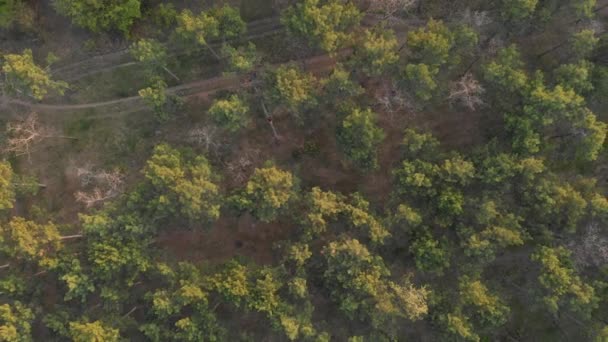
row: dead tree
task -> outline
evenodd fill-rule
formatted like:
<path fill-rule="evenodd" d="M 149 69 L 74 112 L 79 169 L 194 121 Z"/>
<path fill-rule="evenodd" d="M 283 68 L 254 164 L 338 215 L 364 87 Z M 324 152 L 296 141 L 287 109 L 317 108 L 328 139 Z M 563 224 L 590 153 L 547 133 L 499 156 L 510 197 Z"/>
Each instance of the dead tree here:
<path fill-rule="evenodd" d="M 123 192 L 124 176 L 118 171 L 106 172 L 108 171 L 91 171 L 90 168 L 85 166 L 85 167 L 77 169 L 77 176 L 80 178 L 82 187 L 92 187 L 92 189 L 88 191 L 79 191 L 74 194 L 77 202 L 82 203 L 88 208 L 90 208 L 116 197 Z"/>
<path fill-rule="evenodd" d="M 230 162 L 226 166 L 227 170 L 231 176 L 231 179 L 237 184 L 241 184 L 248 180 L 252 172 L 254 167 L 259 160 L 260 159 L 261 151 L 254 149 L 240 154 L 238 158 Z"/>
<path fill-rule="evenodd" d="M 18 156 L 23 155 L 27 155 L 30 161 L 33 146 L 45 139 L 50 138 L 77 139 L 72 137 L 55 134 L 51 129 L 40 124 L 35 113 L 30 113 L 23 121 L 15 122 L 11 122 L 7 124 L 7 135 L 8 137 L 4 151 L 9 153 L 13 153 Z"/>
<path fill-rule="evenodd" d="M 370 4 L 369 11 L 379 12 L 383 16 L 383 20 L 390 20 L 394 19 L 401 12 L 405 12 L 417 4 L 418 0 L 372 0 Z"/>
<path fill-rule="evenodd" d="M 484 93 L 484 88 L 480 84 L 473 76 L 470 72 L 468 72 L 457 81 L 452 83 L 450 87 L 450 92 L 448 99 L 451 103 L 458 102 L 460 103 L 469 109 L 474 111 L 479 106 L 483 105 L 484 103 L 480 96 Z"/>
<path fill-rule="evenodd" d="M 212 152 L 217 155 L 220 145 L 218 141 L 217 132 L 217 127 L 213 126 L 198 126 L 189 131 L 187 135 L 187 140 L 192 143 L 196 145 L 200 146 L 204 148 L 206 152 Z"/>

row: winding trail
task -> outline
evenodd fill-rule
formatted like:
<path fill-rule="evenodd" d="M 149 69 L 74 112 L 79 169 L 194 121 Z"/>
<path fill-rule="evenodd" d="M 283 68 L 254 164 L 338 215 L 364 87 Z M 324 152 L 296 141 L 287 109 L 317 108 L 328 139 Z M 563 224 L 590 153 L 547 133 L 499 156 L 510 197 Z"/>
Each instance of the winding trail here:
<path fill-rule="evenodd" d="M 252 86 L 246 80 L 246 76 L 234 75 L 222 76 L 192 82 L 168 88 L 167 91 L 170 94 L 175 94 L 187 97 L 195 96 L 200 98 L 204 98 L 220 90 L 228 90 Z M 139 96 L 131 96 L 112 100 L 82 104 L 53 104 L 33 103 L 17 99 L 8 98 L 2 99 L 6 103 L 20 105 L 34 110 L 55 111 L 65 111 L 91 109 L 116 105 L 129 104 L 132 102 L 143 102 Z M 300 61 L 305 65 L 304 69 L 312 73 L 318 73 L 330 70 L 335 64 L 336 60 L 328 55 L 319 55 Z M 345 56 L 351 53 L 351 50 L 345 50 L 339 54 Z"/>
<path fill-rule="evenodd" d="M 73 81 L 81 78 L 99 73 L 139 64 L 130 57 L 129 48 L 127 47 L 109 53 L 97 55 L 78 61 L 57 66 L 53 68 L 53 75 L 65 81 Z M 271 17 L 248 23 L 245 36 L 239 39 L 250 40 L 257 39 L 276 34 L 283 31 L 284 29 L 278 17 Z M 178 56 L 186 51 L 183 47 L 168 46 L 168 50 L 169 56 Z M 211 46 L 218 47 L 221 45 L 220 41 L 211 42 Z"/>
<path fill-rule="evenodd" d="M 138 95 L 116 99 L 82 104 L 55 104 L 35 103 L 13 98 L 0 98 L 0 104 L 12 104 L 26 107 L 33 110 L 52 112 L 63 111 L 71 111 L 93 109 L 114 106 L 110 109 L 117 114 L 121 112 L 133 112 L 133 105 L 145 105 Z M 222 90 L 229 90 L 252 86 L 246 82 L 246 77 L 241 75 L 231 75 L 229 76 L 220 76 L 191 82 L 168 88 L 166 92 L 186 97 L 208 98 L 212 94 Z M 111 53 L 97 56 L 56 69 L 55 72 L 62 71 L 86 69 L 87 73 L 79 73 L 80 77 L 137 64 L 132 61 L 95 69 L 90 63 L 99 65 L 100 61 L 104 63 L 120 61 L 120 58 L 128 57 L 128 48 Z M 273 17 L 250 23 L 255 28 L 254 32 L 250 31 L 247 39 L 253 39 L 270 35 L 284 29 L 277 17 Z M 304 69 L 312 73 L 318 73 L 330 70 L 335 65 L 336 59 L 325 54 L 298 61 L 289 61 L 285 63 L 296 62 L 304 64 Z M 391 26 L 395 31 L 401 33 L 405 32 L 412 27 L 423 25 L 425 21 L 418 19 L 402 20 Z M 363 25 L 368 27 L 376 25 L 381 21 L 379 17 L 374 15 L 367 15 L 363 21 Z M 350 48 L 337 53 L 342 57 L 346 56 L 353 52 Z M 129 108 L 120 108 L 124 105 L 129 105 Z"/>

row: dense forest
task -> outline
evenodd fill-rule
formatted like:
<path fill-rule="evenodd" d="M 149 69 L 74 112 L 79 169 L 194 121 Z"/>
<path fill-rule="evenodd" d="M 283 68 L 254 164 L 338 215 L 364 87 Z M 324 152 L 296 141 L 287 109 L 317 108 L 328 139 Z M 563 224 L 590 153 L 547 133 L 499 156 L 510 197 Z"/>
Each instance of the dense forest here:
<path fill-rule="evenodd" d="M 593 0 L 0 0 L 0 341 L 349 341 L 608 341 L 608 26 L 608 1 Z"/>

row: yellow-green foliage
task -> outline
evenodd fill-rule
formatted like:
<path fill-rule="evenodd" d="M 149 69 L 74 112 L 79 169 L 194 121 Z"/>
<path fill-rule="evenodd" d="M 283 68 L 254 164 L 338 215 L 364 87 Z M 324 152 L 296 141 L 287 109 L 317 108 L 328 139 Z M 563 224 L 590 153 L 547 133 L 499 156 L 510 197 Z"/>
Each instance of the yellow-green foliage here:
<path fill-rule="evenodd" d="M 522 20 L 531 17 L 535 10 L 540 0 L 502 0 L 501 8 L 501 12 L 502 16 L 506 19 L 513 20 Z"/>
<path fill-rule="evenodd" d="M 165 144 L 161 144 L 154 149 L 154 153 L 147 163 L 144 174 L 151 186 L 151 197 L 147 205 L 159 215 L 182 215 L 191 220 L 200 220 L 213 221 L 219 217 L 221 200 L 219 187 L 215 184 L 216 178 L 207 159 L 200 155 L 191 160 L 185 160 L 180 152 Z"/>
<path fill-rule="evenodd" d="M 13 177 L 14 177 L 12 169 L 9 163 L 3 160 L 0 164 L 0 210 L 5 209 L 9 209 L 13 207 L 15 196 L 14 188 L 13 183 Z"/>
<path fill-rule="evenodd" d="M 416 288 L 407 278 L 402 285 L 388 280 L 386 286 L 377 298 L 376 309 L 383 315 L 390 317 L 401 317 L 412 321 L 416 321 L 425 317 L 428 313 L 428 306 L 427 302 L 430 292 L 426 287 Z"/>
<path fill-rule="evenodd" d="M 227 60 L 227 72 L 233 72 L 242 73 L 251 72 L 260 62 L 260 57 L 258 54 L 256 46 L 250 42 L 245 47 L 235 48 L 227 44 L 222 47 L 221 53 Z"/>
<path fill-rule="evenodd" d="M 75 24 L 88 29 L 94 32 L 117 29 L 126 34 L 129 30 L 135 20 L 141 16 L 140 7 L 140 0 L 100 0 L 96 1 L 80 0 L 54 0 L 53 3 L 58 12 L 63 15 L 70 17 Z"/>
<path fill-rule="evenodd" d="M 405 68 L 405 74 L 404 76 L 408 83 L 408 87 L 413 90 L 414 94 L 421 100 L 426 101 L 430 100 L 433 96 L 435 91 L 438 87 L 435 78 L 439 72 L 436 67 L 430 67 L 425 64 L 420 63 L 416 64 L 408 64 Z"/>
<path fill-rule="evenodd" d="M 241 99 L 238 95 L 232 95 L 225 99 L 219 99 L 214 101 L 208 112 L 210 116 L 216 123 L 230 132 L 234 133 L 247 126 L 250 121 L 248 114 L 249 114 L 249 108 L 246 102 Z"/>
<path fill-rule="evenodd" d="M 56 261 L 53 254 L 62 247 L 60 240 L 61 237 L 56 226 L 53 223 L 41 224 L 18 217 L 14 217 L 10 222 L 0 225 L 0 240 L 4 246 L 0 248 L 16 259 L 24 259 L 28 261 L 35 261 L 41 265 L 50 266 L 54 265 Z"/>
<path fill-rule="evenodd" d="M 275 70 L 274 75 L 274 83 L 271 95 L 272 99 L 275 103 L 285 105 L 292 111 L 296 112 L 300 109 L 312 106 L 316 103 L 315 95 L 316 79 L 309 73 L 301 71 L 299 68 L 291 65 L 282 65 Z"/>
<path fill-rule="evenodd" d="M 375 243 L 382 243 L 386 238 L 390 236 L 390 233 L 379 220 L 374 217 L 369 211 L 369 203 L 359 196 L 353 196 L 350 201 L 342 195 L 323 191 L 315 186 L 307 196 L 308 209 L 304 223 L 310 238 L 326 232 L 329 222 L 341 219 L 345 220 L 349 225 L 355 228 L 366 230 L 371 240 Z"/>
<path fill-rule="evenodd" d="M 20 302 L 16 301 L 12 305 L 6 304 L 0 305 L 0 340 L 8 342 L 24 342 L 33 341 L 31 334 L 31 324 L 34 319 L 34 313 Z"/>
<path fill-rule="evenodd" d="M 8 54 L 3 56 L 4 60 L 2 70 L 5 74 L 9 86 L 18 93 L 32 96 L 36 99 L 41 100 L 47 95 L 49 91 L 56 91 L 61 94 L 68 88 L 68 83 L 61 81 L 53 81 L 48 71 L 35 64 L 31 49 L 25 49 L 22 54 Z"/>
<path fill-rule="evenodd" d="M 182 39 L 194 42 L 201 45 L 207 45 L 209 39 L 213 39 L 219 35 L 219 21 L 204 11 L 196 15 L 186 8 L 177 17 L 177 25 L 176 32 Z"/>
<path fill-rule="evenodd" d="M 246 300 L 250 293 L 250 286 L 248 278 L 248 272 L 246 267 L 236 262 L 230 262 L 225 266 L 223 271 L 216 274 L 210 280 L 213 289 L 223 296 L 228 301 L 238 306 L 242 304 Z"/>
<path fill-rule="evenodd" d="M 539 263 L 541 267 L 541 272 L 538 279 L 545 292 L 543 299 L 550 311 L 556 313 L 563 305 L 568 304 L 573 310 L 585 312 L 595 307 L 597 299 L 595 295 L 595 291 L 593 287 L 583 282 L 573 268 L 570 259 L 570 252 L 565 248 L 560 246 L 553 248 L 542 246 L 532 255 L 531 259 Z"/>
<path fill-rule="evenodd" d="M 109 327 L 100 321 L 90 322 L 92 323 L 84 322 L 83 323 L 77 322 L 70 322 L 69 325 L 70 336 L 74 342 L 116 342 L 120 340 L 119 330 L 114 328 Z"/>
<path fill-rule="evenodd" d="M 357 167 L 365 171 L 375 170 L 378 166 L 377 155 L 377 150 L 380 144 L 385 139 L 385 133 L 376 123 L 376 114 L 370 109 L 362 109 L 356 108 L 351 111 L 348 114 L 343 120 L 337 131 L 337 140 L 341 149 L 348 159 Z"/>
<path fill-rule="evenodd" d="M 398 43 L 393 30 L 366 30 L 363 34 L 360 42 L 356 45 L 355 54 L 355 58 L 357 65 L 361 67 L 363 71 L 372 76 L 379 76 L 383 74 L 396 64 L 399 59 L 398 50 Z"/>
<path fill-rule="evenodd" d="M 467 319 L 463 316 L 457 313 L 453 314 L 447 314 L 447 329 L 452 333 L 467 341 L 477 342 L 481 340 L 478 335 L 474 332 L 473 327 Z"/>
<path fill-rule="evenodd" d="M 251 210 L 262 221 L 269 222 L 275 219 L 278 215 L 281 209 L 285 208 L 291 199 L 296 195 L 294 187 L 295 185 L 295 180 L 292 174 L 272 166 L 271 167 L 259 168 L 255 170 L 253 175 L 246 185 L 244 197 L 246 203 L 245 206 Z"/>
<path fill-rule="evenodd" d="M 493 326 L 499 326 L 505 323 L 510 310 L 502 301 L 498 296 L 491 294 L 487 287 L 478 279 L 473 279 L 464 275 L 460 280 L 460 293 L 463 304 L 475 307 L 482 322 L 487 322 Z"/>
<path fill-rule="evenodd" d="M 358 23 L 362 16 L 356 6 L 350 2 L 343 2 L 336 0 L 323 1 L 317 0 L 305 0 L 292 6 L 285 11 L 282 17 L 282 21 L 291 34 L 308 40 L 312 46 L 318 47 L 327 52 L 334 52 L 345 45 L 351 38 L 349 29 Z"/>
<path fill-rule="evenodd" d="M 426 26 L 409 32 L 408 35 L 407 44 L 412 53 L 412 57 L 426 64 L 436 67 L 447 63 L 450 51 L 454 43 L 454 34 L 443 22 L 430 19 Z"/>

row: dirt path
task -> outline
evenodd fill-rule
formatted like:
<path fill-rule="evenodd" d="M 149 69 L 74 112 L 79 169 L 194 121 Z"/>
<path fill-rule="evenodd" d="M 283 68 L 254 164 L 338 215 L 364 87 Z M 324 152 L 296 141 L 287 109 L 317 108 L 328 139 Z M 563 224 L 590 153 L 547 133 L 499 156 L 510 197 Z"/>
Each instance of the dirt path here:
<path fill-rule="evenodd" d="M 236 89 L 245 85 L 243 76 L 219 76 L 213 78 L 196 81 L 172 87 L 167 89 L 168 93 L 187 97 L 194 96 L 201 98 L 207 98 L 216 91 Z M 119 106 L 119 108 L 111 108 L 117 114 L 126 110 L 132 113 L 133 107 L 122 109 L 120 106 L 138 102 L 142 102 L 140 96 L 131 96 L 117 99 L 83 104 L 50 104 L 36 103 L 10 98 L 0 98 L 0 103 L 18 105 L 39 111 L 65 111 L 91 109 L 114 106 Z M 335 59 L 325 55 L 320 55 L 298 62 L 304 65 L 305 70 L 315 73 L 329 70 L 335 63 Z M 128 54 L 128 50 L 122 50 L 94 58 L 71 65 L 71 67 L 87 67 L 87 62 L 114 58 L 123 55 Z M 425 22 L 417 20 L 401 20 L 393 26 L 396 32 L 405 32 L 413 26 L 419 26 Z M 258 22 L 260 32 L 255 36 L 264 36 L 274 31 L 263 31 L 270 25 L 277 25 L 277 17 L 263 20 Z M 369 27 L 377 24 L 380 20 L 378 16 L 372 15 L 367 15 L 364 20 L 364 25 Z M 136 64 L 134 61 L 107 67 L 104 70 L 118 68 Z M 339 53 L 342 57 L 350 53 L 350 49 Z"/>
<path fill-rule="evenodd" d="M 60 79 L 68 81 L 72 81 L 101 72 L 110 71 L 119 68 L 133 65 L 138 63 L 131 60 L 128 47 L 119 50 L 104 54 L 93 56 L 83 60 L 62 65 L 56 65 L 53 69 L 53 74 Z M 278 17 L 273 17 L 254 21 L 248 23 L 246 36 L 241 39 L 249 40 L 262 38 L 282 31 L 283 29 Z M 168 46 L 168 52 L 170 56 L 178 55 L 184 53 L 184 49 L 182 48 Z M 212 45 L 220 45 L 220 42 L 212 42 Z"/>
<path fill-rule="evenodd" d="M 94 56 L 88 59 L 59 67 L 53 69 L 53 74 L 64 81 L 73 81 L 102 72 L 106 72 L 138 64 L 140 62 L 132 61 L 129 55 L 129 49 L 125 48 L 117 51 L 101 55 Z M 246 36 L 240 39 L 251 40 L 258 39 L 274 35 L 284 31 L 284 27 L 281 23 L 279 17 L 272 17 L 251 22 L 248 25 Z M 392 28 L 397 32 L 402 32 L 413 26 L 417 26 L 424 25 L 425 21 L 418 19 L 397 19 L 392 22 Z M 375 14 L 367 14 L 362 21 L 363 25 L 369 27 L 376 25 L 381 21 L 382 17 Z M 186 52 L 183 48 L 175 47 L 169 47 L 169 56 L 176 57 L 182 55 Z M 219 48 L 221 44 L 220 42 L 212 42 L 212 46 Z"/>
<path fill-rule="evenodd" d="M 187 97 L 193 96 L 200 97 L 206 97 L 218 91 L 236 89 L 242 86 L 247 86 L 244 82 L 244 77 L 236 75 L 237 76 L 220 76 L 208 79 L 196 81 L 173 87 L 167 89 L 168 94 L 176 94 Z M 3 99 L 4 103 L 14 104 L 24 106 L 33 110 L 56 111 L 63 111 L 91 109 L 109 106 L 125 104 L 142 100 L 137 96 L 132 96 L 113 100 L 82 104 L 52 104 L 32 103 L 17 99 Z M 320 55 L 308 59 L 303 62 L 307 71 L 314 73 L 326 71 L 331 69 L 335 63 L 335 59 L 327 55 Z M 351 51 L 346 51 L 345 54 Z"/>

